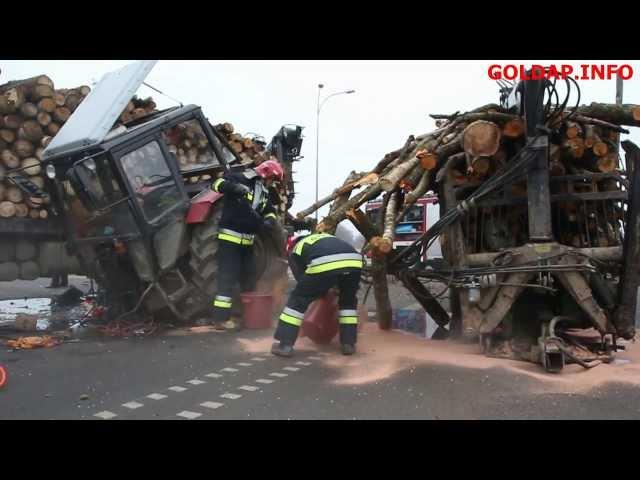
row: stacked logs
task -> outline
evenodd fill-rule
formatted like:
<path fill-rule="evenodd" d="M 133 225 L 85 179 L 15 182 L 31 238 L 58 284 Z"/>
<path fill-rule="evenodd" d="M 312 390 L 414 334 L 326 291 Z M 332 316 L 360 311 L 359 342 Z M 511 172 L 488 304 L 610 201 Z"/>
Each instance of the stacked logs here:
<path fill-rule="evenodd" d="M 430 115 L 436 122 L 437 130 L 418 136 L 410 136 L 402 147 L 387 154 L 368 172 L 351 173 L 345 184 L 297 215 L 299 221 L 325 205 L 331 203 L 330 211 L 315 230 L 334 233 L 339 222 L 349 219 L 367 240 L 366 249 L 372 252 L 375 293 L 379 311 L 389 310 L 386 283 L 385 257 L 392 251 L 396 225 L 414 203 L 431 190 L 438 195 L 443 180 L 456 187 L 479 186 L 505 167 L 526 144 L 525 125 L 522 118 L 495 104 L 490 104 L 468 112 L 449 115 Z M 640 106 L 629 105 L 590 104 L 570 113 L 558 111 L 547 126 L 550 130 L 549 172 L 551 177 L 556 176 L 615 172 L 621 168 L 618 151 L 619 133 L 629 133 L 619 125 L 640 126 Z M 378 222 L 372 222 L 359 207 L 384 194 Z M 511 185 L 512 196 L 527 196 L 526 181 Z M 382 328 L 388 328 L 390 317 L 378 320 Z M 562 242 L 583 246 L 570 239 L 561 239 Z M 614 180 L 609 188 L 620 189 Z M 608 188 L 599 184 L 597 188 Z"/>
<path fill-rule="evenodd" d="M 16 172 L 28 176 L 31 181 L 40 188 L 45 187 L 40 164 L 44 150 L 78 106 L 90 92 L 90 87 L 84 86 L 73 89 L 55 89 L 52 81 L 46 74 L 22 80 L 13 81 L 0 85 L 0 217 L 28 217 L 34 219 L 44 219 L 49 216 L 46 208 L 47 198 L 25 197 L 24 193 L 8 179 Z"/>
<path fill-rule="evenodd" d="M 232 150 L 238 154 L 244 163 L 256 165 L 265 161 L 270 157 L 266 151 L 266 143 L 262 137 L 249 135 L 244 136 L 234 131 L 234 126 L 230 123 L 222 123 L 215 126 L 216 130 L 224 135 Z"/>

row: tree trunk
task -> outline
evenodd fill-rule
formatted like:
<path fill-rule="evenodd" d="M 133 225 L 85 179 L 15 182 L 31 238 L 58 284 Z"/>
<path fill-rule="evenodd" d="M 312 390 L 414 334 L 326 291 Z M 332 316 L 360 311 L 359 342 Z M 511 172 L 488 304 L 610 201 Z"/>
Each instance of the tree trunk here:
<path fill-rule="evenodd" d="M 588 106 L 582 106 L 577 109 L 577 113 L 589 117 L 593 117 L 608 122 L 619 125 L 636 126 L 640 126 L 640 106 L 632 104 L 625 104 L 621 105 L 597 103 L 593 102 Z"/>
<path fill-rule="evenodd" d="M 29 210 L 28 206 L 24 203 L 19 203 L 15 205 L 15 216 L 21 218 L 27 217 L 29 212 Z"/>
<path fill-rule="evenodd" d="M 5 186 L 2 182 L 2 175 L 0 175 L 0 203 L 1 202 L 5 200 L 6 187 Z M 1 170 L 0 173 L 2 173 Z"/>
<path fill-rule="evenodd" d="M 38 188 L 43 189 L 44 187 L 44 178 L 40 176 L 36 176 L 31 178 L 30 177 L 30 181 L 35 184 Z"/>
<path fill-rule="evenodd" d="M 43 98 L 38 102 L 37 106 L 39 111 L 48 113 L 50 114 L 54 112 L 58 106 L 55 98 Z"/>
<path fill-rule="evenodd" d="M 44 209 L 43 209 L 39 211 L 40 219 L 47 219 L 48 217 L 48 211 Z"/>
<path fill-rule="evenodd" d="M 52 118 L 50 114 L 46 112 L 43 111 L 38 113 L 36 118 L 38 122 L 42 127 L 46 127 L 47 126 L 52 122 Z"/>
<path fill-rule="evenodd" d="M 501 134 L 500 128 L 494 123 L 488 121 L 480 120 L 469 124 L 463 131 L 463 150 L 473 158 L 481 156 L 491 156 L 495 154 L 500 146 Z"/>
<path fill-rule="evenodd" d="M 15 214 L 16 209 L 14 203 L 10 201 L 2 201 L 4 202 L 0 202 L 0 217 L 7 218 L 13 217 Z"/>
<path fill-rule="evenodd" d="M 392 318 L 393 314 L 391 304 L 389 298 L 386 264 L 386 259 L 383 257 L 381 258 L 374 255 L 372 261 L 372 271 L 374 295 L 376 306 L 376 317 L 379 328 L 383 330 L 390 330 L 392 326 Z"/>
<path fill-rule="evenodd" d="M 376 167 L 371 171 L 374 173 L 380 174 L 390 163 L 403 155 L 414 145 L 415 141 L 415 137 L 412 135 L 408 137 L 408 138 L 402 148 L 386 154 L 382 160 L 377 163 Z"/>
<path fill-rule="evenodd" d="M 13 145 L 13 150 L 18 157 L 22 159 L 29 157 L 33 155 L 35 149 L 33 144 L 29 141 L 20 139 L 15 141 Z"/>
<path fill-rule="evenodd" d="M 23 196 L 22 192 L 19 188 L 12 186 L 11 186 L 7 188 L 6 195 L 7 200 L 11 201 L 15 204 L 20 203 L 23 201 Z"/>
<path fill-rule="evenodd" d="M 521 118 L 516 118 L 506 122 L 502 130 L 502 135 L 508 138 L 515 139 L 522 137 L 524 135 L 525 129 L 524 123 Z"/>
<path fill-rule="evenodd" d="M 83 97 L 84 97 L 88 96 L 91 91 L 91 88 L 88 86 L 82 86 L 78 89 L 80 93 Z"/>
<path fill-rule="evenodd" d="M 20 108 L 20 112 L 23 117 L 28 118 L 33 118 L 37 116 L 38 112 L 38 107 L 34 104 L 29 102 L 25 102 Z"/>
<path fill-rule="evenodd" d="M 5 115 L 3 120 L 4 126 L 5 128 L 13 130 L 18 130 L 22 124 L 22 120 L 20 116 L 16 115 Z"/>
<path fill-rule="evenodd" d="M 70 93 L 66 96 L 64 105 L 69 111 L 74 112 L 77 107 L 80 103 L 82 98 L 79 94 L 75 93 Z"/>
<path fill-rule="evenodd" d="M 39 142 L 44 135 L 41 125 L 35 120 L 26 120 L 18 130 L 18 134 L 19 138 L 22 138 L 31 142 Z"/>
<path fill-rule="evenodd" d="M 16 155 L 9 149 L 6 149 L 0 153 L 0 157 L 5 166 L 9 169 L 14 169 L 19 167 L 20 163 L 20 158 Z"/>
<path fill-rule="evenodd" d="M 393 243 L 395 236 L 396 217 L 398 205 L 398 192 L 391 193 L 391 195 L 387 204 L 386 209 L 384 223 L 384 228 L 382 238 L 377 247 L 377 253 L 385 255 L 391 251 L 393 247 Z"/>
<path fill-rule="evenodd" d="M 420 162 L 420 158 L 414 157 L 412 159 L 400 164 L 396 167 L 390 172 L 379 180 L 379 184 L 383 190 L 389 192 L 395 189 L 400 181 L 402 179 Z"/>
<path fill-rule="evenodd" d="M 53 113 L 53 117 L 56 122 L 60 124 L 64 124 L 68 119 L 70 117 L 71 113 L 70 109 L 65 107 L 57 107 Z"/>
<path fill-rule="evenodd" d="M 65 106 L 65 99 L 66 95 L 59 90 L 54 93 L 53 99 L 55 104 L 54 108 L 50 111 L 46 110 L 48 113 L 52 113 L 55 108 L 56 107 L 60 107 Z"/>
<path fill-rule="evenodd" d="M 31 157 L 24 159 L 21 163 L 21 167 L 26 174 L 30 176 L 34 176 L 40 174 L 41 170 L 40 161 L 36 158 Z"/>
<path fill-rule="evenodd" d="M 42 138 L 40 142 L 40 146 L 43 148 L 46 148 L 52 140 L 54 138 L 51 136 L 46 136 Z"/>
<path fill-rule="evenodd" d="M 380 234 L 375 227 L 366 214 L 359 209 L 353 209 L 346 212 L 346 216 L 351 222 L 358 231 L 359 231 L 368 243 L 372 238 Z"/>
<path fill-rule="evenodd" d="M 16 138 L 16 134 L 13 130 L 5 129 L 0 129 L 0 139 L 7 144 L 10 144 L 14 142 Z"/>
<path fill-rule="evenodd" d="M 49 86 L 45 85 L 37 85 L 33 90 L 31 97 L 33 101 L 38 101 L 44 98 L 53 98 L 55 93 L 53 89 Z"/>
<path fill-rule="evenodd" d="M 57 123 L 53 122 L 52 122 L 48 125 L 47 125 L 46 129 L 49 135 L 53 137 L 54 136 L 59 132 L 60 128 L 60 127 Z"/>

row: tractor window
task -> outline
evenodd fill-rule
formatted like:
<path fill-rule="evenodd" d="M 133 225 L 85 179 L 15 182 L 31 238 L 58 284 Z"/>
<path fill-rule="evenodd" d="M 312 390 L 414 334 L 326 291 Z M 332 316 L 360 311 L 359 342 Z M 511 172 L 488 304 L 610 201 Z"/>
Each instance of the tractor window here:
<path fill-rule="evenodd" d="M 135 197 L 142 209 L 145 217 L 150 223 L 183 201 L 182 195 L 168 166 L 158 142 L 154 141 L 121 157 L 122 167 L 135 193 Z"/>
<path fill-rule="evenodd" d="M 163 132 L 163 138 L 169 150 L 177 159 L 181 171 L 187 171 L 198 168 L 216 166 L 220 164 L 208 140 L 202 127 L 197 119 L 193 119 L 181 123 L 169 128 Z M 221 145 L 218 139 L 214 137 L 218 147 L 221 148 L 227 161 L 230 161 L 227 154 L 233 159 L 233 155 Z"/>
<path fill-rule="evenodd" d="M 68 179 L 62 182 L 65 207 L 70 217 L 75 234 L 78 239 L 131 234 L 139 233 L 123 193 L 115 177 L 110 163 L 106 156 L 98 156 L 78 162 L 73 168 L 74 180 Z"/>

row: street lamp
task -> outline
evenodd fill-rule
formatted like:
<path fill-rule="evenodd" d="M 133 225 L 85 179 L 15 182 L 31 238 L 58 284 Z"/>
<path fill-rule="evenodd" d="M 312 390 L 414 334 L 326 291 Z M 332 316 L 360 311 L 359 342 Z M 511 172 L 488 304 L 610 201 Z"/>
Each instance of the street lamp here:
<path fill-rule="evenodd" d="M 323 99 L 321 103 L 320 99 L 321 91 L 324 87 L 324 84 L 318 84 L 317 111 L 316 138 L 316 179 L 315 200 L 316 204 L 318 202 L 319 186 L 319 126 L 320 112 L 322 107 L 327 100 L 332 97 L 343 94 L 350 94 L 355 93 L 355 90 L 349 90 L 332 93 Z M 318 210 L 316 210 L 315 215 L 316 225 L 318 221 Z"/>

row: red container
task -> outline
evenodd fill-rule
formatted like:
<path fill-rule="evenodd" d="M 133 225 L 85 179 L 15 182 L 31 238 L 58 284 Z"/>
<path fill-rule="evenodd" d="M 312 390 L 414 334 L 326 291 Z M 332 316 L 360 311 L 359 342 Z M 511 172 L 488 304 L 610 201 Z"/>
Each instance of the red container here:
<path fill-rule="evenodd" d="M 243 305 L 243 311 L 244 327 L 248 329 L 269 329 L 272 325 L 272 319 L 274 304 L 274 300 L 272 295 L 253 292 L 249 292 L 240 294 Z"/>
<path fill-rule="evenodd" d="M 301 329 L 301 336 L 309 337 L 314 343 L 321 344 L 329 344 L 338 333 L 338 320 L 339 312 L 337 296 L 331 291 L 324 297 L 315 301 L 307 309 Z"/>

